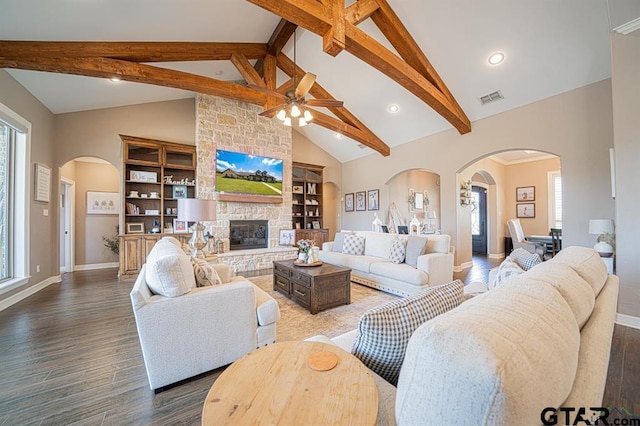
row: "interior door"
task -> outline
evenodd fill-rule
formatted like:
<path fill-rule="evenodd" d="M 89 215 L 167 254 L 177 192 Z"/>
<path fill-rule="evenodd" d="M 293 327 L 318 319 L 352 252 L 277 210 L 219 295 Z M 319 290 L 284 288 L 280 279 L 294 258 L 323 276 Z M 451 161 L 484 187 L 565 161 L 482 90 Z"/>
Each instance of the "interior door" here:
<path fill-rule="evenodd" d="M 472 212 L 472 250 L 473 254 L 487 255 L 487 191 L 485 188 L 477 186 L 472 186 L 472 197 L 474 204 L 474 209 Z"/>

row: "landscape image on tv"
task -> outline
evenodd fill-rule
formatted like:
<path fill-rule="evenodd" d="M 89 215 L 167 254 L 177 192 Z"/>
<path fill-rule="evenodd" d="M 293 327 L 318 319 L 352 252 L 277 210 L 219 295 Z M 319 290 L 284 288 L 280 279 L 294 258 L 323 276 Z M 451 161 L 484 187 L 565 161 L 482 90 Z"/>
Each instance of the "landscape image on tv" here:
<path fill-rule="evenodd" d="M 216 150 L 216 191 L 220 192 L 278 196 L 282 194 L 283 160 L 223 150 Z"/>

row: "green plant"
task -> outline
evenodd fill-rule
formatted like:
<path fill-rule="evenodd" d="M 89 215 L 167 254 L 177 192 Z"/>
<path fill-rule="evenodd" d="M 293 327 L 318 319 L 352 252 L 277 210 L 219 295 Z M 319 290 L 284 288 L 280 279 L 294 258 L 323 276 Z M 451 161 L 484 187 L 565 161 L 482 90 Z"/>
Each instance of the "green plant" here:
<path fill-rule="evenodd" d="M 102 239 L 104 242 L 104 246 L 108 248 L 113 254 L 118 255 L 119 253 L 119 241 L 118 234 L 119 234 L 118 230 L 119 230 L 118 226 L 115 226 L 115 235 L 111 237 L 104 236 L 103 234 Z"/>

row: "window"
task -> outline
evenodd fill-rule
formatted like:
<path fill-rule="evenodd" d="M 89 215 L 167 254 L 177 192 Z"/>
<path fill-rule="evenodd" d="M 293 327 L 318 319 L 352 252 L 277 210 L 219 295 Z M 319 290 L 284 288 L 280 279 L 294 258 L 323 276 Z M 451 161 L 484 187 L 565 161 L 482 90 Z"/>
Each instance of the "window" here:
<path fill-rule="evenodd" d="M 548 172 L 548 203 L 549 209 L 548 213 L 549 223 L 549 228 L 562 228 L 562 186 L 561 171 L 554 171 L 552 172 Z"/>
<path fill-rule="evenodd" d="M 25 283 L 28 277 L 28 222 L 29 218 L 28 209 L 28 184 L 29 170 L 28 147 L 30 124 L 0 103 L 0 293 L 10 290 L 16 286 Z"/>

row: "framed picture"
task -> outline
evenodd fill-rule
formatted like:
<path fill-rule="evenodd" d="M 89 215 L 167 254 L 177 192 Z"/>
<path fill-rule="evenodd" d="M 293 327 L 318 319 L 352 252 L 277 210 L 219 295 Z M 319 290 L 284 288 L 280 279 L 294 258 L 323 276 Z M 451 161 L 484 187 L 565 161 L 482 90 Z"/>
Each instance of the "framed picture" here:
<path fill-rule="evenodd" d="M 43 164 L 35 163 L 35 201 L 50 202 L 51 174 L 51 168 Z"/>
<path fill-rule="evenodd" d="M 355 210 L 358 211 L 365 211 L 366 209 L 366 194 L 363 190 L 362 192 L 356 192 L 356 199 Z"/>
<path fill-rule="evenodd" d="M 174 185 L 173 188 L 173 198 L 187 198 L 187 186 L 185 185 Z"/>
<path fill-rule="evenodd" d="M 173 226 L 172 222 L 167 222 L 165 223 L 164 232 L 167 233 L 173 233 Z"/>
<path fill-rule="evenodd" d="M 320 224 L 320 222 L 318 221 L 312 221 L 312 225 L 313 229 L 321 229 Z"/>
<path fill-rule="evenodd" d="M 293 193 L 296 194 L 303 194 L 304 189 L 303 185 L 293 185 L 292 190 Z"/>
<path fill-rule="evenodd" d="M 534 201 L 535 199 L 535 187 L 533 186 L 530 186 L 526 187 L 517 187 L 516 190 L 516 201 L 519 202 L 523 202 Z"/>
<path fill-rule="evenodd" d="M 140 171 L 130 170 L 130 180 L 137 182 L 142 182 L 157 183 L 157 172 L 152 172 Z"/>
<path fill-rule="evenodd" d="M 173 219 L 173 232 L 176 233 L 184 233 L 188 232 L 188 230 L 187 221 L 175 219 Z"/>
<path fill-rule="evenodd" d="M 389 233 L 389 230 L 387 225 L 381 225 L 381 229 L 383 233 Z"/>
<path fill-rule="evenodd" d="M 416 210 L 420 210 L 423 209 L 424 201 L 424 197 L 423 193 L 417 192 L 415 192 L 415 200 L 414 207 Z"/>
<path fill-rule="evenodd" d="M 406 225 L 399 225 L 397 226 L 398 234 L 408 234 L 408 226 Z"/>
<path fill-rule="evenodd" d="M 293 229 L 286 229 L 282 230 L 282 228 L 279 232 L 279 245 L 282 246 L 294 246 L 295 244 L 295 230 Z"/>
<path fill-rule="evenodd" d="M 346 194 L 345 195 L 345 211 L 348 212 L 353 212 L 354 210 L 354 193 L 348 193 Z"/>
<path fill-rule="evenodd" d="M 109 192 L 87 191 L 86 196 L 87 201 L 86 210 L 86 214 L 111 214 L 116 215 L 120 213 L 119 193 L 115 192 Z"/>
<path fill-rule="evenodd" d="M 535 203 L 524 203 L 522 204 L 517 204 L 517 218 L 535 218 Z"/>
<path fill-rule="evenodd" d="M 127 223 L 126 226 L 126 232 L 129 234 L 143 233 L 145 232 L 144 227 L 144 223 Z"/>
<path fill-rule="evenodd" d="M 373 190 L 369 190 L 368 193 L 368 210 L 379 210 L 379 191 L 380 190 L 377 189 Z"/>

